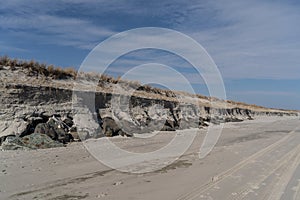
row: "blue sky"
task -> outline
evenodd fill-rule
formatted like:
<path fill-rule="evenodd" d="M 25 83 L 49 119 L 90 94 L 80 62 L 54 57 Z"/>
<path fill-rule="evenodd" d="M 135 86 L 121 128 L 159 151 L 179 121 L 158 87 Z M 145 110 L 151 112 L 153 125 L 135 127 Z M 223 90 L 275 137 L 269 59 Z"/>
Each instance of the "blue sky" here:
<path fill-rule="evenodd" d="M 295 0 L 276 1 L 256 0 L 248 1 L 226 0 L 194 1 L 164 0 L 156 1 L 90 0 L 68 0 L 54 1 L 32 0 L 12 0 L 0 2 L 0 54 L 23 59 L 33 59 L 47 63 L 66 67 L 71 66 L 79 67 L 84 58 L 99 43 L 114 34 L 134 28 L 145 27 L 163 27 L 179 31 L 193 38 L 205 48 L 218 66 L 224 80 L 228 99 L 247 102 L 272 107 L 295 109 L 300 109 L 300 2 Z M 197 92 L 207 94 L 207 89 L 201 78 L 193 74 L 193 70 L 186 70 L 187 63 L 183 60 L 166 52 L 151 50 L 144 50 L 139 52 L 133 52 L 123 56 L 113 64 L 111 72 L 115 75 L 121 74 L 132 66 L 149 62 L 157 62 L 172 66 L 188 77 Z"/>

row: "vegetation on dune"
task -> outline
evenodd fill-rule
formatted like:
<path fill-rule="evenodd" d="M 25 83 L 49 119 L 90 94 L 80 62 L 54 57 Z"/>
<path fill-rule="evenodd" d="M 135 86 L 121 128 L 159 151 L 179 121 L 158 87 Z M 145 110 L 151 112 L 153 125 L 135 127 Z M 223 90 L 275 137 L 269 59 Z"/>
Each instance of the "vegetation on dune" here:
<path fill-rule="evenodd" d="M 77 71 L 73 68 L 67 68 L 55 67 L 52 65 L 45 65 L 47 64 L 37 62 L 33 60 L 28 61 L 15 59 L 12 59 L 7 56 L 4 56 L 0 57 L 0 65 L 1 67 L 6 66 L 10 67 L 11 70 L 15 70 L 19 68 L 27 69 L 28 75 L 32 75 L 32 76 L 36 75 L 40 75 L 53 78 L 54 79 L 63 79 L 72 78 L 76 77 L 77 73 Z"/>
<path fill-rule="evenodd" d="M 98 85 L 101 87 L 108 84 L 120 84 L 125 85 L 138 91 L 143 91 L 148 93 L 152 93 L 162 95 L 169 97 L 175 97 L 175 92 L 165 89 L 156 88 L 149 85 L 142 85 L 139 81 L 125 80 L 121 79 L 121 77 L 115 78 L 111 76 L 104 74 L 100 74 L 92 72 L 78 72 L 75 68 L 71 67 L 65 68 L 60 67 L 56 67 L 52 65 L 45 65 L 47 64 L 37 62 L 33 60 L 28 61 L 24 60 L 12 59 L 7 56 L 2 56 L 0 59 L 0 71 L 5 66 L 10 67 L 11 70 L 15 70 L 19 68 L 25 69 L 29 76 L 42 76 L 50 78 L 57 80 L 66 79 L 70 79 L 83 78 L 86 80 L 98 79 Z"/>
<path fill-rule="evenodd" d="M 125 80 L 120 77 L 116 78 L 105 74 L 101 74 L 93 72 L 78 72 L 75 68 L 71 67 L 64 68 L 37 62 L 33 60 L 29 61 L 9 58 L 8 56 L 0 56 L 0 70 L 4 69 L 4 66 L 8 67 L 12 70 L 16 70 L 19 68 L 25 69 L 24 71 L 30 76 L 40 76 L 53 79 L 55 80 L 70 79 L 84 78 L 86 80 L 98 80 L 98 87 L 104 87 L 105 85 L 116 84 L 120 84 L 135 89 L 136 91 L 143 92 L 149 94 L 161 95 L 161 97 L 176 97 L 177 95 L 193 97 L 210 101 L 218 102 L 224 102 L 232 105 L 249 107 L 258 108 L 264 109 L 264 107 L 246 103 L 233 101 L 229 100 L 221 100 L 217 98 L 213 97 L 204 96 L 199 94 L 192 94 L 182 91 L 173 91 L 150 86 L 151 85 L 142 85 L 139 81 Z"/>

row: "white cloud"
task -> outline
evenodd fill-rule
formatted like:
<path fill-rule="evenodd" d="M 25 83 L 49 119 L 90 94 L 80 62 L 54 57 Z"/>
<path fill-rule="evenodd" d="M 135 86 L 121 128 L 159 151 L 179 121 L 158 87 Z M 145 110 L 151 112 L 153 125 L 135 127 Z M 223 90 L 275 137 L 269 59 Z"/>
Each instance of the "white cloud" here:
<path fill-rule="evenodd" d="M 300 19 L 299 6 L 295 6 L 286 1 L 263 1 L 259 0 L 247 1 L 223 1 L 219 0 L 205 1 L 189 1 L 188 3 L 180 1 L 153 1 L 149 2 L 126 1 L 64 0 L 56 3 L 34 0 L 24 1 L 12 0 L 1 2 L 0 10 L 8 11 L 0 17 L 0 28 L 5 29 L 13 29 L 12 33 L 22 38 L 43 43 L 70 46 L 86 49 L 90 49 L 102 40 L 115 33 L 114 28 L 120 30 L 118 26 L 131 27 L 142 26 L 154 17 L 161 25 L 181 31 L 193 37 L 205 47 L 219 66 L 223 76 L 227 79 L 259 78 L 280 79 L 300 79 L 300 62 L 298 58 L 300 54 L 300 30 L 299 23 Z M 68 11 L 68 6 L 74 6 L 83 9 L 82 13 L 92 18 L 82 18 L 78 16 L 68 16 L 61 14 Z M 120 13 L 124 16 L 135 16 L 135 22 L 122 18 L 111 24 L 105 22 L 106 18 Z M 94 19 L 101 15 L 105 16 L 99 22 Z M 139 40 L 152 40 L 149 38 L 140 36 Z M 174 40 L 174 46 L 179 42 Z M 178 64 L 175 59 L 174 65 Z"/>
<path fill-rule="evenodd" d="M 58 14 L 56 13 L 62 10 L 68 8 L 68 5 L 62 2 L 52 3 L 48 1 L 39 1 L 35 0 L 25 1 L 19 1 L 13 0 L 9 1 L 1 2 L 1 6 L 0 9 L 4 14 L 0 16 L 0 28 L 7 31 L 11 31 L 11 35 L 13 35 L 24 40 L 35 41 L 41 44 L 54 44 L 58 45 L 71 46 L 84 49 L 92 49 L 98 42 L 115 33 L 108 28 L 101 26 L 95 24 L 89 20 L 83 19 L 77 16 L 70 16 Z"/>
<path fill-rule="evenodd" d="M 7 51 L 22 52 L 29 52 L 29 50 L 13 46 L 9 45 L 4 42 L 0 41 L 1 50 L 3 51 Z"/>
<path fill-rule="evenodd" d="M 284 2 L 279 3 L 262 1 L 228 1 L 224 4 L 219 1 L 211 1 L 206 5 L 218 10 L 216 17 L 220 24 L 210 29 L 200 30 L 189 33 L 195 38 L 205 47 L 219 66 L 224 77 L 228 79 L 258 78 L 281 79 L 300 79 L 300 62 L 298 58 L 300 54 L 300 42 L 299 38 L 300 32 L 299 22 L 300 18 L 299 8 Z M 185 24 L 181 24 L 178 28 L 184 30 Z M 198 26 L 196 21 L 193 26 Z"/>
<path fill-rule="evenodd" d="M 277 91 L 273 91 L 263 90 L 264 91 L 258 90 L 254 90 L 250 91 L 251 90 L 247 91 L 243 91 L 231 92 L 233 94 L 245 95 L 258 96 L 256 95 L 263 96 L 279 96 L 294 97 L 298 96 L 298 94 L 294 92 Z"/>
<path fill-rule="evenodd" d="M 105 28 L 98 27 L 87 21 L 78 19 L 65 17 L 46 15 L 28 15 L 22 18 L 15 16 L 0 16 L 0 28 L 5 29 L 9 29 L 18 30 L 13 33 L 21 37 L 33 40 L 39 40 L 40 43 L 49 44 L 57 44 L 91 49 L 98 41 L 115 33 Z M 48 37 L 50 33 L 51 37 Z"/>

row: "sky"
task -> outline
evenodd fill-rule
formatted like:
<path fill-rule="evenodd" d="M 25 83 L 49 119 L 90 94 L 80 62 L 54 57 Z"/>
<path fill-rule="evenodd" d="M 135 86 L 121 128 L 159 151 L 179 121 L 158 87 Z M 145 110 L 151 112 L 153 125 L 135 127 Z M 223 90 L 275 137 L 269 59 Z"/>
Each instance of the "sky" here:
<path fill-rule="evenodd" d="M 150 1 L 132 0 L 64 0 L 56 1 L 34 0 L 12 0 L 0 2 L 0 55 L 7 55 L 13 58 L 30 60 L 32 59 L 49 64 L 65 67 L 73 66 L 78 68 L 87 56 L 99 43 L 120 32 L 143 27 L 158 27 L 171 29 L 183 33 L 202 45 L 216 64 L 224 81 L 227 98 L 233 100 L 270 107 L 300 110 L 300 2 L 296 0 L 208 0 L 191 0 L 187 1 L 171 0 L 154 0 Z M 185 76 L 189 81 L 197 93 L 209 95 L 208 90 L 202 78 L 187 61 L 169 52 L 155 49 L 141 49 L 121 56 L 110 66 L 108 73 L 116 76 L 124 74 L 134 66 L 149 63 L 161 63 L 172 67 Z M 176 45 L 180 45 L 180 41 L 173 40 Z M 149 73 L 150 78 L 156 73 Z M 136 40 L 142 40 L 142 36 Z"/>

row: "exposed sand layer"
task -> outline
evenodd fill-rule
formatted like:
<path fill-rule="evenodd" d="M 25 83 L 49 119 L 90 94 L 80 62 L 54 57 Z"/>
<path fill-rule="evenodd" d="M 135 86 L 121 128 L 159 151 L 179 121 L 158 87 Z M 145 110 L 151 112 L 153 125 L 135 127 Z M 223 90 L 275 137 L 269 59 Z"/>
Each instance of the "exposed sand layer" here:
<path fill-rule="evenodd" d="M 82 143 L 71 143 L 66 147 L 42 150 L 22 151 L 0 151 L 0 199 L 107 199 L 111 200 L 138 199 L 148 200 L 159 199 L 246 199 L 299 199 L 300 189 L 299 184 L 300 174 L 299 170 L 300 156 L 300 134 L 298 126 L 300 121 L 298 117 L 262 117 L 255 120 L 236 123 L 226 123 L 220 139 L 211 153 L 203 159 L 198 159 L 198 151 L 207 130 L 203 128 L 198 132 L 193 144 L 182 157 L 168 166 L 154 172 L 142 174 L 123 173 L 107 167 L 91 156 Z M 109 139 L 115 144 L 128 151 L 135 152 L 148 152 L 163 147 L 173 138 L 175 133 L 187 133 L 192 130 L 178 130 L 174 132 L 162 132 L 153 137 L 144 139 L 140 138 L 125 138 L 117 137 Z M 87 140 L 90 144 L 98 145 L 98 141 L 104 138 Z M 100 149 L 105 147 L 96 146 Z"/>

